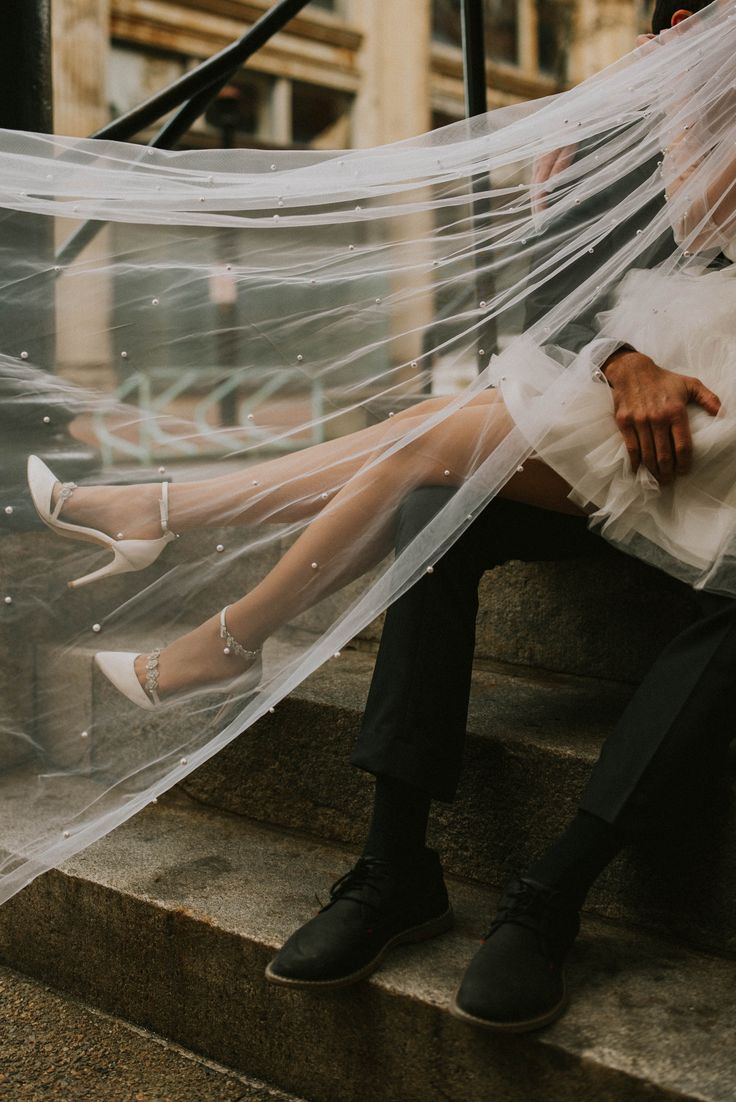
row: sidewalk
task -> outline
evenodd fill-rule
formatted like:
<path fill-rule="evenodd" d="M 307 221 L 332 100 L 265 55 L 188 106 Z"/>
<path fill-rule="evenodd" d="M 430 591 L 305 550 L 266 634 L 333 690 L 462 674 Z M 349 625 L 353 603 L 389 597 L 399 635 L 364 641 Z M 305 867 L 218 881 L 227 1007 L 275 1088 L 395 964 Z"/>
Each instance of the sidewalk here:
<path fill-rule="evenodd" d="M 0 1096 L 4 1102 L 290 1102 L 286 1095 L 253 1082 L 239 1074 L 200 1057 L 149 1032 L 102 1013 L 0 965 Z"/>

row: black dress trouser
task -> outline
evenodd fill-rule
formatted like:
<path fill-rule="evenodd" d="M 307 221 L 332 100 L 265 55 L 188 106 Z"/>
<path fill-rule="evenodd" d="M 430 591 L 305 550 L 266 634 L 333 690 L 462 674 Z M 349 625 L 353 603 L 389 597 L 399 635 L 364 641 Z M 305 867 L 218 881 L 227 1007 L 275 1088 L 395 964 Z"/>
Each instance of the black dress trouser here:
<path fill-rule="evenodd" d="M 485 571 L 510 560 L 543 561 L 601 554 L 605 542 L 589 530 L 585 517 L 562 514 L 495 498 L 428 574 L 388 608 L 361 731 L 350 762 L 365 770 L 403 780 L 446 802 L 454 798 L 462 761 L 474 650 L 479 581 Z M 612 734 L 607 738 L 579 806 L 635 836 L 659 830 L 671 811 L 678 817 L 703 796 L 713 771 L 717 771 L 736 732 L 736 600 L 694 591 L 701 615 L 666 646 L 631 699 Z M 396 550 L 404 548 L 446 502 L 453 491 L 445 487 L 426 487 L 413 492 L 399 511 Z"/>

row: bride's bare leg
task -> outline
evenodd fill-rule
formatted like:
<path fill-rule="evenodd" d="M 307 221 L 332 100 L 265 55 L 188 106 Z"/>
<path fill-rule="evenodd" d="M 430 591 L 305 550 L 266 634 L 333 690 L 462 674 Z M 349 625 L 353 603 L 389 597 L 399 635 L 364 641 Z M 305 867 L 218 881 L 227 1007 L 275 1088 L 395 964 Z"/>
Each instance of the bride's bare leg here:
<path fill-rule="evenodd" d="M 254 650 L 280 626 L 359 575 L 384 557 L 392 545 L 396 510 L 403 499 L 413 488 L 428 484 L 460 485 L 501 442 L 512 425 L 499 394 L 487 392 L 410 444 L 356 474 L 315 519 L 262 582 L 228 609 L 229 630 L 245 646 Z M 224 656 L 218 641 L 218 618 L 214 617 L 164 650 L 161 656 L 160 685 L 163 694 L 194 683 L 216 680 L 233 673 L 233 656 Z M 540 460 L 530 460 L 506 485 L 501 494 L 542 508 L 565 512 L 580 512 L 566 499 L 570 487 Z M 139 660 L 139 675 L 143 681 L 143 660 Z"/>
<path fill-rule="evenodd" d="M 515 473 L 501 489 L 498 496 L 552 511 L 581 516 L 586 514 L 568 499 L 570 485 L 555 471 L 538 458 L 530 458 L 524 463 L 522 471 Z"/>
<path fill-rule="evenodd" d="M 448 404 L 449 398 L 427 399 L 383 423 L 352 433 L 348 436 L 245 467 L 241 470 L 215 478 L 172 484 L 169 489 L 169 527 L 178 532 L 200 528 L 263 523 L 288 523 L 315 516 L 363 465 L 379 445 L 385 445 L 405 431 L 407 420 L 427 417 Z M 160 536 L 159 504 L 160 488 L 158 484 L 138 484 L 118 487 L 80 487 L 64 505 L 63 520 L 94 527 L 111 535 L 145 539 Z M 60 491 L 60 484 L 55 491 L 54 502 Z"/>

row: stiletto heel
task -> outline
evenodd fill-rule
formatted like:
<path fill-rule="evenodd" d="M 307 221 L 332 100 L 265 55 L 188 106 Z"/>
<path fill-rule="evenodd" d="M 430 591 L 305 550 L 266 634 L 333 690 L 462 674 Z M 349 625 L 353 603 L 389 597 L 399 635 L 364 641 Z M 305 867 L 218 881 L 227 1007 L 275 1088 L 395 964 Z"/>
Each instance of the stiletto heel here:
<path fill-rule="evenodd" d="M 196 690 L 186 689 L 173 693 L 162 701 L 159 694 L 159 668 L 160 648 L 146 655 L 146 685 L 142 687 L 135 671 L 135 661 L 140 656 L 139 652 L 98 652 L 94 659 L 96 666 L 118 690 L 133 703 L 147 710 L 152 710 L 190 698 L 193 692 L 215 692 L 239 696 L 256 691 L 260 684 L 262 673 L 262 654 L 260 649 L 249 650 L 242 646 L 229 632 L 225 619 L 228 605 L 220 611 L 220 637 L 224 643 L 223 652 L 227 655 L 234 654 L 253 663 L 241 674 L 227 680 L 197 686 Z"/>
<path fill-rule="evenodd" d="M 28 482 L 31 498 L 41 520 L 52 530 L 62 537 L 96 544 L 110 549 L 113 553 L 112 562 L 80 578 L 67 582 L 68 588 L 78 588 L 105 577 L 144 569 L 156 561 L 168 544 L 178 536 L 168 529 L 168 482 L 161 483 L 160 511 L 162 536 L 156 539 L 116 539 L 98 530 L 65 522 L 59 519 L 61 509 L 77 487 L 73 482 L 61 484 L 61 491 L 56 505 L 52 507 L 54 486 L 59 481 L 45 463 L 37 456 L 31 455 L 28 460 Z"/>

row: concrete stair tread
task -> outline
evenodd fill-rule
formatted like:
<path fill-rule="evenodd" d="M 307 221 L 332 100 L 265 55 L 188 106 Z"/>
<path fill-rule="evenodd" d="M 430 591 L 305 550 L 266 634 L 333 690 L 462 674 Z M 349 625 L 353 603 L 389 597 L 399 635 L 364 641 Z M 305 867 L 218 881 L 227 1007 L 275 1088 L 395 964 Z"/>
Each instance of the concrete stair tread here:
<path fill-rule="evenodd" d="M 455 805 L 434 805 L 431 836 L 442 846 L 449 872 L 499 887 L 511 874 L 526 866 L 547 846 L 574 813 L 601 746 L 633 689 L 618 682 L 484 662 L 474 670 L 463 774 Z M 360 845 L 365 832 L 372 790 L 369 778 L 349 765 L 350 750 L 358 733 L 374 661 L 373 654 L 348 647 L 302 683 L 268 715 L 181 782 L 185 791 L 204 804 L 342 843 Z M 599 880 L 587 905 L 601 915 L 659 930 L 700 948 L 736 955 L 733 909 L 736 904 L 736 785 L 730 771 L 694 835 L 652 854 L 632 851 L 616 861 Z M 125 731 L 126 745 L 134 746 L 138 738 L 156 739 L 160 753 L 169 745 L 201 744 L 200 718 L 169 710 L 154 719 L 124 700 L 92 666 L 92 654 L 105 632 L 46 665 L 43 661 L 35 698 L 39 707 L 38 735 L 61 766 L 78 767 L 82 785 L 89 760 L 105 763 L 107 749 Z M 140 640 L 116 638 L 114 643 L 135 649 L 149 642 L 146 632 Z M 55 685 L 60 684 L 70 704 L 58 709 Z M 23 791 L 35 791 L 32 774 Z M 81 741 L 78 733 L 87 729 L 91 737 Z M 3 829 L 11 836 L 14 818 Z M 78 803 L 66 815 L 73 819 Z"/>
<path fill-rule="evenodd" d="M 434 803 L 429 836 L 442 850 L 449 871 L 497 887 L 537 857 L 567 824 L 576 811 L 603 742 L 624 707 L 632 689 L 613 682 L 486 663 L 474 670 L 463 770 L 454 804 Z M 185 791 L 206 804 L 321 837 L 359 846 L 365 836 L 373 790 L 371 778 L 348 765 L 350 752 L 359 730 L 373 662 L 372 655 L 345 651 L 306 680 L 268 716 L 181 782 Z M 692 831 L 629 848 L 606 869 L 589 897 L 587 908 L 606 917 L 660 931 L 701 949 L 736 955 L 733 915 L 736 902 L 736 782 L 732 764 L 716 781 Z"/>
<path fill-rule="evenodd" d="M 694 604 L 685 586 L 609 547 L 604 554 L 555 562 L 522 563 L 512 561 L 486 573 L 480 584 L 476 652 L 479 657 L 577 674 L 633 682 L 639 681 L 662 646 L 694 617 Z M 15 595 L 12 608 L 3 607 L 2 622 L 12 628 L 22 621 L 25 640 L 70 639 L 70 629 L 88 630 L 88 626 L 135 600 L 151 585 L 154 602 L 193 622 L 198 622 L 255 585 L 278 560 L 288 543 L 284 528 L 216 529 L 188 532 L 146 572 L 121 575 L 73 592 L 66 589 L 67 579 L 84 574 L 105 560 L 105 553 L 58 538 L 48 531 L 9 532 L 0 525 L 3 557 L 7 566 L 6 591 Z M 364 587 L 359 581 L 337 598 L 329 598 L 298 618 L 299 627 L 313 634 L 322 632 Z M 359 633 L 362 644 L 374 648 L 380 638 L 381 616 Z M 207 565 L 207 586 L 194 585 L 202 563 Z M 241 555 L 241 548 L 256 535 L 258 548 Z M 215 553 L 219 543 L 227 549 L 225 554 Z"/>
<path fill-rule="evenodd" d="M 322 893 L 355 859 L 350 851 L 197 805 L 174 793 L 26 889 L 0 910 L 0 951 L 7 962 L 224 1063 L 292 1091 L 329 1102 L 361 1102 L 366 1097 L 359 1070 L 381 1061 L 385 1099 L 406 1102 L 433 1097 L 467 1102 L 496 1097 L 512 1102 L 530 1097 L 605 1102 L 659 1098 L 732 1102 L 736 1065 L 736 963 L 707 957 L 666 941 L 588 919 L 568 970 L 573 1004 L 567 1016 L 543 1033 L 517 1039 L 495 1038 L 450 1019 L 446 1006 L 483 929 L 494 899 L 487 890 L 456 880 L 449 885 L 458 920 L 456 930 L 423 946 L 398 949 L 371 981 L 357 989 L 316 998 L 268 986 L 261 969 L 291 931 L 315 912 L 314 892 Z M 442 1095 L 431 1092 L 441 1070 Z M 43 940 L 34 935 L 40 922 L 46 931 Z M 345 1071 L 354 1067 L 359 1085 Z"/>
<path fill-rule="evenodd" d="M 0 967 L 0 998 L 3 1008 L 4 1027 L 0 1033 L 0 1094 L 11 1102 L 124 1102 L 164 1099 L 168 1102 L 300 1102 L 295 1098 L 208 1060 L 143 1029 L 113 1017 L 8 968 Z"/>
<path fill-rule="evenodd" d="M 493 735 L 512 741 L 528 742 L 556 751 L 579 753 L 592 760 L 597 754 L 602 740 L 609 732 L 615 719 L 631 695 L 633 687 L 619 682 L 563 674 L 487 661 L 474 666 L 467 729 L 469 734 L 481 738 Z M 341 655 L 318 670 L 292 693 L 293 697 L 362 714 L 376 655 L 346 649 Z"/>
<path fill-rule="evenodd" d="M 608 681 L 486 661 L 474 667 L 467 731 L 477 737 L 502 734 L 506 740 L 533 741 L 536 745 L 553 750 L 580 753 L 591 760 L 632 692 L 632 687 L 617 681 Z M 374 654 L 348 648 L 317 670 L 290 694 L 291 698 L 362 715 L 375 660 Z M 39 646 L 40 661 L 36 672 L 42 689 L 49 670 L 58 677 L 71 662 L 92 664 L 95 652 L 109 648 L 143 653 L 164 642 L 156 628 L 144 625 L 141 630 L 95 634 L 71 647 Z M 279 661 L 292 659 L 298 652 L 295 644 L 273 640 L 268 643 L 266 653 Z M 175 634 L 182 634 L 195 625 L 179 624 Z"/>

